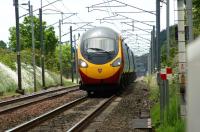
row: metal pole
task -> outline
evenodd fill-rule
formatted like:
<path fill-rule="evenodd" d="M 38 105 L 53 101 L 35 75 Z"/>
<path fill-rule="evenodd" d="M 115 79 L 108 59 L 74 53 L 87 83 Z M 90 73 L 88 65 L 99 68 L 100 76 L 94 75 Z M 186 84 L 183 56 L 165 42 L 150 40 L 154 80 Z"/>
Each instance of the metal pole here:
<path fill-rule="evenodd" d="M 76 72 L 76 82 L 78 85 L 78 68 L 77 55 L 76 42 L 76 36 L 74 34 L 74 56 L 75 64 L 76 68 L 75 66 Z"/>
<path fill-rule="evenodd" d="M 170 56 L 170 31 L 169 27 L 170 23 L 169 25 L 170 19 L 170 4 L 169 0 L 167 0 L 166 9 L 166 22 L 167 36 L 167 63 L 169 63 L 169 58 L 170 60 L 169 56 L 170 58 L 169 54 Z"/>
<path fill-rule="evenodd" d="M 41 58 L 42 72 L 42 87 L 45 88 L 46 87 L 45 84 L 45 74 L 44 59 L 44 49 L 43 36 L 43 32 L 42 17 L 42 8 L 40 8 L 39 11 L 40 25 L 40 39 L 41 53 Z"/>
<path fill-rule="evenodd" d="M 73 61 L 74 63 L 73 58 L 73 51 L 72 42 L 73 44 L 72 39 L 72 26 L 70 26 L 70 38 L 71 52 L 71 74 L 72 82 L 74 82 L 73 68 Z"/>
<path fill-rule="evenodd" d="M 167 80 L 165 81 L 166 85 L 165 83 L 166 89 L 165 87 L 166 91 L 166 113 L 167 119 L 168 121 L 169 111 L 169 81 Z"/>
<path fill-rule="evenodd" d="M 164 84 L 164 80 L 161 80 L 161 84 L 160 89 L 161 93 L 160 91 L 160 121 L 162 125 L 164 122 L 164 100 L 165 92 L 164 87 L 165 89 Z"/>
<path fill-rule="evenodd" d="M 158 82 L 160 89 L 159 87 L 160 91 L 160 120 L 162 125 L 164 118 L 163 100 L 163 81 L 161 81 L 159 74 L 161 66 L 160 65 L 160 48 L 161 50 L 160 45 L 160 0 L 156 0 L 156 42 L 157 50 L 156 48 L 157 52 L 157 65 L 158 77 L 157 75 L 158 79 L 157 78 Z"/>
<path fill-rule="evenodd" d="M 42 10 L 42 2 L 43 4 L 42 0 L 40 1 L 41 7 Z"/>
<path fill-rule="evenodd" d="M 193 24 L 193 20 L 192 7 L 192 0 L 186 0 L 187 8 L 187 15 L 188 19 L 189 33 L 189 42 L 190 44 L 193 40 L 193 28 L 192 30 Z"/>
<path fill-rule="evenodd" d="M 160 0 L 156 0 L 156 40 L 157 50 L 156 48 L 157 52 L 157 68 L 159 72 L 160 70 Z"/>
<path fill-rule="evenodd" d="M 59 53 L 61 54 L 59 54 L 60 68 L 60 79 L 61 83 L 60 81 L 61 85 L 60 83 L 61 87 L 63 85 L 62 74 L 62 49 L 61 44 L 62 46 L 61 37 L 61 20 L 59 20 L 59 39 L 60 47 L 59 45 L 60 49 L 59 47 L 60 52 Z"/>
<path fill-rule="evenodd" d="M 153 37 L 152 41 L 153 45 L 153 71 L 155 71 L 156 61 L 156 47 L 155 34 L 155 26 L 153 26 Z"/>
<path fill-rule="evenodd" d="M 186 70 L 186 55 L 185 38 L 185 13 L 184 6 L 185 8 L 184 0 L 178 0 L 178 47 L 179 63 L 179 77 L 180 91 L 183 97 L 184 97 L 185 91 L 185 79 L 186 77 L 185 78 L 186 72 L 185 74 Z"/>
<path fill-rule="evenodd" d="M 24 89 L 23 91 L 22 86 L 21 71 L 21 67 L 20 52 L 21 48 L 20 44 L 20 40 L 18 39 L 20 39 L 20 35 L 19 22 L 19 9 L 18 0 L 14 0 L 14 3 L 13 3 L 15 7 L 15 11 L 16 23 L 16 43 L 17 59 L 17 63 L 18 79 L 18 88 L 16 90 L 17 93 L 24 94 Z"/>
<path fill-rule="evenodd" d="M 147 64 L 148 64 L 147 67 L 148 73 L 150 76 L 151 72 L 151 49 L 150 47 L 149 52 L 147 58 L 147 62 L 148 60 Z"/>
<path fill-rule="evenodd" d="M 153 68 L 154 63 L 153 65 L 154 62 L 153 59 L 154 58 L 153 55 L 154 51 L 153 42 L 153 31 L 151 31 L 151 74 L 152 74 L 154 69 Z"/>
<path fill-rule="evenodd" d="M 167 63 L 169 66 L 170 56 L 170 26 L 169 28 L 170 24 L 170 2 L 171 1 L 167 0 L 166 7 L 166 20 L 167 36 Z M 169 111 L 169 93 L 168 80 L 166 80 L 164 81 L 165 85 L 164 84 L 165 88 L 165 102 L 166 114 L 166 118 L 168 121 Z"/>
<path fill-rule="evenodd" d="M 163 100 L 164 104 L 164 110 L 166 107 L 166 101 L 167 103 L 166 97 L 167 93 L 165 92 L 167 91 L 166 87 L 167 85 L 166 84 L 166 80 L 163 80 L 163 98 L 164 102 Z"/>
<path fill-rule="evenodd" d="M 34 85 L 34 92 L 36 92 L 37 91 L 36 86 L 36 73 L 35 58 L 35 45 L 34 30 L 34 22 L 33 18 L 34 20 L 33 11 L 33 7 L 31 4 L 30 9 L 31 22 L 31 26 L 32 38 L 32 56 L 33 70 Z"/>

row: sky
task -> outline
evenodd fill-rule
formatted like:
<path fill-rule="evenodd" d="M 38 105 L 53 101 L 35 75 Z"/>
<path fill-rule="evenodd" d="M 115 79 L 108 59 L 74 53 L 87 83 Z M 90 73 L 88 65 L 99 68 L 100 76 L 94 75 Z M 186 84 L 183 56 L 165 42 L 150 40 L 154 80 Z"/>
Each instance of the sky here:
<path fill-rule="evenodd" d="M 121 34 L 126 38 L 125 40 L 131 49 L 132 48 L 136 55 L 140 55 L 149 52 L 150 42 L 150 32 L 153 27 L 148 25 L 155 25 L 155 22 L 144 22 L 148 24 L 141 23 L 137 21 L 155 21 L 156 16 L 149 13 L 121 13 L 124 12 L 137 12 L 141 10 L 133 8 L 133 6 L 149 11 L 155 11 L 156 0 L 121 0 L 109 2 L 111 0 L 58 0 L 57 2 L 44 8 L 43 9 L 43 20 L 47 22 L 47 25 L 51 25 L 56 22 L 58 22 L 60 18 L 65 18 L 72 15 L 68 13 L 77 13 L 77 15 L 74 15 L 67 19 L 63 20 L 62 29 L 62 35 L 67 34 L 61 38 L 63 42 L 70 40 L 68 35 L 70 25 L 74 29 L 84 25 L 86 23 L 72 24 L 69 23 L 84 22 L 92 22 L 90 26 L 85 26 L 86 29 L 80 29 L 72 33 L 75 35 L 82 34 L 89 28 L 93 26 L 106 26 L 111 28 L 115 30 Z M 13 5 L 13 0 L 0 0 L 0 19 L 1 17 L 0 26 L 0 39 L 7 43 L 9 42 L 9 28 L 15 25 L 15 9 Z M 175 0 L 170 0 L 170 25 L 176 24 L 176 20 L 177 14 L 173 11 L 176 9 L 176 5 Z M 166 28 L 166 5 L 163 3 L 161 3 L 161 30 Z M 19 16 L 28 13 L 27 8 L 28 10 L 28 5 L 20 5 L 29 1 L 27 0 L 19 0 L 20 7 L 19 8 Z M 41 4 L 41 0 L 30 0 L 31 5 L 33 5 L 33 10 L 40 8 Z M 42 6 L 57 0 L 42 0 Z M 107 7 L 109 6 L 119 6 L 124 5 L 119 2 L 122 2 L 131 5 L 132 7 L 129 6 L 123 7 Z M 58 24 L 54 25 L 57 37 L 59 33 L 58 30 Z M 63 17 L 61 17 L 61 14 L 48 14 L 57 12 L 59 11 L 64 13 Z M 97 5 L 91 8 L 89 13 L 86 7 L 90 7 L 93 5 Z M 39 11 L 35 11 L 34 15 L 38 16 Z M 23 20 L 23 18 L 20 18 L 20 24 Z M 101 24 L 99 19 L 103 19 L 103 18 L 108 20 L 101 20 Z M 117 12 L 118 16 L 112 13 Z M 102 4 L 98 4 L 104 2 L 108 3 Z M 141 29 L 145 29 L 145 31 L 139 30 Z M 55 11 L 51 11 L 49 10 L 57 10 Z M 114 18 L 115 20 L 109 20 Z M 102 6 L 98 8 L 97 6 Z M 103 6 L 108 6 L 106 7 L 101 7 Z M 135 20 L 135 22 L 131 21 Z"/>

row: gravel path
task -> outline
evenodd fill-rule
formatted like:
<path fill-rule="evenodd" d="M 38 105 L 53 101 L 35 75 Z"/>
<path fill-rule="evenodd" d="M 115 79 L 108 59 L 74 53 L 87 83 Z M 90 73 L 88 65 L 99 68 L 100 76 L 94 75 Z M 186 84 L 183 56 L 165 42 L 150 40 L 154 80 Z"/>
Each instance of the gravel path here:
<path fill-rule="evenodd" d="M 0 103 L 1 108 L 0 109 L 0 115 L 1 115 L 3 111 L 3 113 L 8 112 L 8 110 L 12 111 L 15 110 L 20 109 L 21 105 L 23 107 L 27 107 L 24 105 L 31 105 L 31 103 L 41 102 L 45 100 L 45 99 L 47 100 L 51 98 L 55 98 L 61 96 L 65 95 L 63 94 L 68 94 L 70 91 L 72 92 L 76 92 L 75 91 L 71 91 L 72 89 L 70 89 L 64 88 L 66 89 L 62 89 L 61 91 L 55 91 L 53 92 L 40 95 L 31 97 L 29 98 L 22 98 L 22 100 L 16 100 L 16 102 L 14 102 L 10 103 L 9 101 L 5 103 L 5 102 L 1 105 Z M 75 89 L 78 90 L 80 89 Z"/>
<path fill-rule="evenodd" d="M 43 101 L 23 108 L 21 108 L 18 110 L 7 113 L 0 115 L 0 131 L 3 131 L 13 127 L 24 122 L 29 120 L 42 114 L 46 112 L 64 104 L 81 97 L 87 94 L 85 93 L 87 92 L 80 91 L 76 91 L 78 92 L 73 92 L 59 97 L 48 100 Z"/>
<path fill-rule="evenodd" d="M 97 129 L 93 131 L 102 132 L 129 132 L 134 131 L 133 124 L 133 119 L 137 119 L 141 118 L 143 111 L 149 111 L 148 93 L 148 89 L 144 82 L 142 81 L 138 81 L 134 83 L 133 83 L 120 95 L 122 99 L 117 106 L 113 109 L 111 113 L 106 117 L 101 125 L 97 126 Z"/>
<path fill-rule="evenodd" d="M 65 111 L 51 119 L 46 121 L 40 125 L 35 128 L 29 131 L 34 132 L 39 132 L 50 131 L 61 132 L 65 132 L 82 119 L 90 113 L 97 107 L 102 104 L 105 100 L 106 99 L 94 98 L 89 98 L 89 99 L 82 103 L 78 105 L 71 109 Z"/>

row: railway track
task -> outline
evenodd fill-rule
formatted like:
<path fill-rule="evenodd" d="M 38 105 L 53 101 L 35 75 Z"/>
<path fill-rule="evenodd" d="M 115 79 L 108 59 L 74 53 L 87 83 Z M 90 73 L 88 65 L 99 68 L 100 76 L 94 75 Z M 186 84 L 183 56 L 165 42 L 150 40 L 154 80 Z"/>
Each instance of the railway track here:
<path fill-rule="evenodd" d="M 87 96 L 83 97 L 59 107 L 40 116 L 22 124 L 15 127 L 11 129 L 7 130 L 7 132 L 18 131 L 49 131 L 53 129 L 57 130 L 58 131 L 77 131 L 81 130 L 89 124 L 91 120 L 95 117 L 110 104 L 115 97 L 116 96 L 114 96 L 107 98 L 87 98 Z M 53 128 L 52 126 L 53 123 Z"/>
<path fill-rule="evenodd" d="M 89 125 L 92 120 L 96 117 L 110 104 L 115 98 L 115 96 L 113 96 L 105 100 L 105 102 L 104 102 L 99 106 L 95 108 L 92 112 L 85 117 L 72 127 L 68 130 L 66 131 L 69 132 L 75 132 L 83 130 L 83 129 Z"/>
<path fill-rule="evenodd" d="M 72 92 L 77 91 L 79 90 L 78 85 L 74 85 L 76 86 L 72 86 L 68 88 L 64 87 L 62 87 L 60 88 L 47 91 L 43 91 L 39 93 L 34 94 L 22 97 L 14 99 L 12 99 L 5 101 L 1 101 L 0 104 L 0 114 L 3 114 L 10 111 L 16 110 L 16 109 L 24 107 L 32 104 L 35 103 L 46 100 L 52 98 L 58 97 L 64 95 L 64 94 Z"/>

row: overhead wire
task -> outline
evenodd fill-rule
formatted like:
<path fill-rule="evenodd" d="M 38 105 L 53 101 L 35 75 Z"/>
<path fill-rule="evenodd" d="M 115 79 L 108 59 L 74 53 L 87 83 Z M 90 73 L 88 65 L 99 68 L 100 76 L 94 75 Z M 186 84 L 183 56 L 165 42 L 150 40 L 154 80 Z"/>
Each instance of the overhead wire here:
<path fill-rule="evenodd" d="M 113 2 L 108 0 L 103 0 L 104 5 L 108 6 L 106 8 L 106 9 L 108 13 L 109 17 L 112 13 L 113 15 L 113 11 L 110 6 L 109 8 L 110 5 L 110 2 Z M 69 8 L 67 7 L 63 1 L 59 1 L 65 9 L 69 12 L 71 12 Z M 119 28 L 117 24 L 116 25 L 115 21 L 113 25 L 120 31 L 121 31 L 121 27 Z M 80 15 L 76 15 L 76 16 L 79 20 L 84 22 L 84 20 L 81 20 L 83 19 L 78 16 Z M 54 5 L 51 6 L 60 11 L 62 10 L 59 9 Z M 46 2 L 51 3 L 47 0 L 44 1 L 48 1 Z M 71 22 L 72 22 L 71 18 L 70 21 Z M 123 25 L 122 28 L 124 28 Z M 119 2 L 118 0 L 117 2 Z"/>
<path fill-rule="evenodd" d="M 114 15 L 112 10 L 110 6 L 109 8 L 110 10 L 109 12 L 108 9 L 108 7 L 106 7 L 106 8 L 108 12 L 108 14 L 110 16 L 111 16 L 110 13 L 113 15 Z M 106 6 L 107 3 L 109 7 L 110 5 L 110 1 L 111 3 L 112 1 L 105 0 L 107 1 L 104 0 L 103 1 Z M 115 27 L 120 31 L 118 26 L 117 26 L 115 22 L 112 22 Z"/>
<path fill-rule="evenodd" d="M 60 1 L 63 6 L 68 12 L 72 13 L 72 12 L 65 4 L 62 0 Z M 82 22 L 86 22 L 78 15 L 75 16 Z M 93 26 L 91 23 L 89 25 Z"/>

